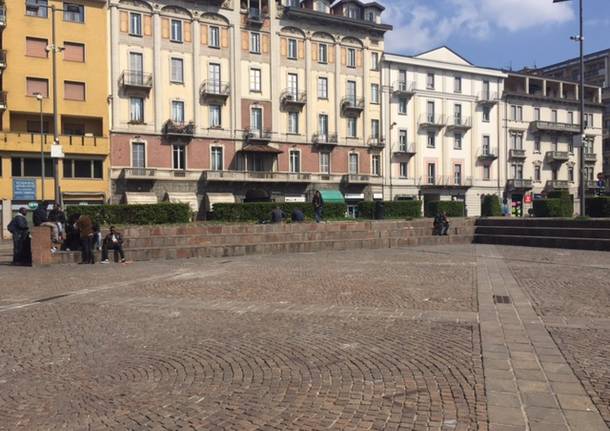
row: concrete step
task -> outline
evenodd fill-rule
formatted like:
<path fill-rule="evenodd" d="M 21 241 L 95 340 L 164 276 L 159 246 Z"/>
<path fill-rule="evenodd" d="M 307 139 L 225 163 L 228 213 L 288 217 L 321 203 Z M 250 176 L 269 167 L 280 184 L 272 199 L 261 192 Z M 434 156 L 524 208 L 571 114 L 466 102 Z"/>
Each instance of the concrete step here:
<path fill-rule="evenodd" d="M 476 226 L 501 226 L 524 227 L 537 227 L 560 228 L 572 228 L 595 229 L 610 229 L 610 219 L 587 219 L 583 220 L 577 219 L 559 219 L 537 218 L 481 218 L 476 220 Z"/>
<path fill-rule="evenodd" d="M 520 246 L 575 249 L 605 251 L 610 251 L 610 239 L 600 238 L 577 238 L 555 237 L 543 236 L 521 235 L 507 235 L 487 234 L 475 233 L 473 243 L 484 244 L 507 245 Z"/>
<path fill-rule="evenodd" d="M 610 229 L 605 229 L 562 227 L 546 227 L 524 226 L 506 226 L 477 226 L 475 230 L 476 234 L 495 235 L 534 236 L 543 237 L 578 238 L 594 238 L 610 239 Z"/>

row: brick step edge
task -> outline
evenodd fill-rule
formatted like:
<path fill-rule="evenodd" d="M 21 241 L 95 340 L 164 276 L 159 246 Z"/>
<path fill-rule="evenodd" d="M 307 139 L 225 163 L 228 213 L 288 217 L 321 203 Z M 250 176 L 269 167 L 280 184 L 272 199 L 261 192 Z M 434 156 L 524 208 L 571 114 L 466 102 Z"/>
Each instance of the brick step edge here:
<path fill-rule="evenodd" d="M 610 239 L 610 229 L 578 228 L 540 227 L 512 226 L 475 226 L 475 234 L 497 235 L 516 236 L 556 237 L 580 239 L 578 238 L 603 239 Z"/>
<path fill-rule="evenodd" d="M 506 235 L 495 235 L 479 234 L 475 233 L 473 243 L 484 244 L 507 245 L 549 248 L 553 248 L 576 249 L 598 251 L 610 251 L 610 239 L 577 238 L 555 237 L 526 236 Z"/>

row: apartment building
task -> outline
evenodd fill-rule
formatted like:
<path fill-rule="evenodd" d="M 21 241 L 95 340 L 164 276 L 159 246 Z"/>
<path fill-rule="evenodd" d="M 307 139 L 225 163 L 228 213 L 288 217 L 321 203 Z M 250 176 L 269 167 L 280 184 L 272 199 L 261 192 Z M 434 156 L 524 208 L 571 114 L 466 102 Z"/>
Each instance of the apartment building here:
<path fill-rule="evenodd" d="M 0 96 L 0 199 L 12 201 L 13 209 L 43 198 L 42 181 L 43 162 L 46 179 L 44 183 L 44 199 L 54 200 L 54 163 L 50 156 L 53 134 L 57 130 L 63 155 L 57 162 L 62 200 L 67 203 L 85 203 L 104 202 L 109 196 L 109 156 L 107 86 L 107 50 L 105 1 L 99 0 L 58 1 L 54 0 L 0 2 L 0 28 L 1 34 L 0 68 L 2 89 Z M 53 5 L 55 9 L 57 53 L 57 94 L 53 94 L 51 49 Z M 58 115 L 56 125 L 53 118 L 53 98 L 57 99 Z"/>
<path fill-rule="evenodd" d="M 465 202 L 468 216 L 480 215 L 481 200 L 484 194 L 501 194 L 504 189 L 505 159 L 499 148 L 503 145 L 501 100 L 506 74 L 501 71 L 476 67 L 446 46 L 411 57 L 385 53 L 383 64 L 383 86 L 387 93 L 383 103 L 384 134 L 387 138 L 384 154 L 385 171 L 384 182 L 384 196 L 386 200 L 407 199 L 423 199 L 424 203 L 441 200 L 457 200 Z"/>
<path fill-rule="evenodd" d="M 579 84 L 574 81 L 560 80 L 532 74 L 509 72 L 504 87 L 504 96 L 502 104 L 506 145 L 505 150 L 506 171 L 508 175 L 506 183 L 505 196 L 511 204 L 515 215 L 523 215 L 529 208 L 528 195 L 534 197 L 553 191 L 566 190 L 575 196 L 575 211 L 579 204 L 580 164 L 579 153 L 574 141 L 580 134 L 580 98 L 585 97 L 585 151 L 584 158 L 587 193 L 594 193 L 596 186 L 596 176 L 602 169 L 603 106 L 601 102 L 602 94 L 602 87 L 586 85 L 584 95 L 579 94 Z"/>
<path fill-rule="evenodd" d="M 139 203 L 164 199 L 189 202 L 194 209 L 209 208 L 213 203 L 267 199 L 304 202 L 313 189 L 341 191 L 346 198 L 356 201 L 381 195 L 381 153 L 383 146 L 381 127 L 381 74 L 380 70 L 384 33 L 392 28 L 381 23 L 382 5 L 354 0 L 329 1 L 325 0 L 232 0 L 189 3 L 168 1 L 161 6 L 145 1 L 131 2 L 111 0 L 110 4 L 112 175 L 113 200 Z"/>

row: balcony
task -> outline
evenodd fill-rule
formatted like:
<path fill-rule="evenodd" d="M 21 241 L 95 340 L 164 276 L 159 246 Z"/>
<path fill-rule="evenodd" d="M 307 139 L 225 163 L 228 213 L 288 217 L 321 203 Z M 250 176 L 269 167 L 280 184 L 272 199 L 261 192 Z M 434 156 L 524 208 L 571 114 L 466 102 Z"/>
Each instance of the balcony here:
<path fill-rule="evenodd" d="M 288 89 L 282 92 L 280 99 L 281 103 L 285 108 L 295 110 L 301 110 L 307 102 L 306 92 L 298 92 Z"/>
<path fill-rule="evenodd" d="M 450 123 L 446 127 L 450 130 L 460 130 L 464 131 L 469 130 L 472 126 L 472 121 L 470 117 L 465 117 L 457 116 L 452 118 Z"/>
<path fill-rule="evenodd" d="M 257 8 L 249 8 L 246 20 L 248 24 L 256 26 L 262 26 L 264 23 L 265 17 L 263 14 L 262 10 Z"/>
<path fill-rule="evenodd" d="M 531 179 L 509 179 L 507 182 L 507 189 L 510 190 L 531 190 L 533 185 L 533 183 Z"/>
<path fill-rule="evenodd" d="M 167 120 L 163 126 L 162 131 L 164 135 L 172 137 L 183 138 L 191 138 L 195 133 L 195 125 L 193 122 L 185 123 L 176 122 L 172 120 Z"/>
<path fill-rule="evenodd" d="M 545 189 L 550 190 L 565 190 L 569 189 L 570 185 L 570 182 L 565 180 L 548 180 L 546 183 Z"/>
<path fill-rule="evenodd" d="M 464 176 L 424 176 L 419 178 L 418 185 L 423 187 L 434 188 L 467 188 L 472 186 L 472 177 L 462 177 Z"/>
<path fill-rule="evenodd" d="M 533 121 L 531 124 L 532 129 L 538 132 L 557 133 L 562 134 L 566 134 L 571 135 L 580 133 L 580 126 L 575 124 L 563 123 L 544 121 Z"/>
<path fill-rule="evenodd" d="M 342 182 L 349 185 L 359 185 L 378 184 L 382 184 L 382 176 L 376 176 L 356 174 L 348 174 L 342 176 Z"/>
<path fill-rule="evenodd" d="M 201 85 L 200 90 L 200 94 L 203 99 L 208 99 L 225 100 L 230 94 L 230 83 L 213 80 L 205 80 Z"/>
<path fill-rule="evenodd" d="M 416 153 L 416 148 L 414 144 L 409 144 L 411 145 L 399 145 L 398 149 L 394 151 L 393 152 L 393 156 L 396 157 L 411 157 L 415 155 Z"/>
<path fill-rule="evenodd" d="M 0 111 L 3 111 L 7 109 L 7 92 L 5 91 L 1 91 L 0 94 Z"/>
<path fill-rule="evenodd" d="M 153 85 L 153 79 L 151 73 L 146 73 L 139 71 L 124 70 L 121 75 L 119 83 L 121 87 L 126 88 L 136 89 L 143 90 L 149 90 Z"/>
<path fill-rule="evenodd" d="M 58 135 L 59 142 L 65 154 L 98 155 L 102 155 L 107 156 L 110 150 L 109 138 L 101 136 L 87 135 Z M 17 152 L 40 152 L 41 137 L 40 133 L 22 132 L 7 132 L 5 133 L 0 133 L 0 152 L 4 151 Z M 45 134 L 42 136 L 44 152 L 50 152 L 53 144 L 53 135 Z"/>
<path fill-rule="evenodd" d="M 587 163 L 596 163 L 597 159 L 597 155 L 594 153 L 585 153 L 584 156 L 584 162 Z"/>
<path fill-rule="evenodd" d="M 549 161 L 557 163 L 563 163 L 568 161 L 570 156 L 569 152 L 565 151 L 549 151 L 546 153 L 546 157 Z"/>
<path fill-rule="evenodd" d="M 6 8 L 5 4 L 0 4 L 0 28 L 2 28 L 6 26 Z"/>
<path fill-rule="evenodd" d="M 585 185 L 587 190 L 597 190 L 601 188 L 596 180 L 586 180 Z"/>
<path fill-rule="evenodd" d="M 397 97 L 409 97 L 415 94 L 416 90 L 416 82 L 398 81 L 393 84 L 393 95 Z"/>
<path fill-rule="evenodd" d="M 256 129 L 251 128 L 246 130 L 245 136 L 247 144 L 268 144 L 271 140 L 272 136 L 272 132 L 270 130 Z"/>
<path fill-rule="evenodd" d="M 312 136 L 312 141 L 314 145 L 323 146 L 330 146 L 335 147 L 338 143 L 337 135 L 335 134 L 321 133 L 317 133 Z"/>
<path fill-rule="evenodd" d="M 198 181 L 202 175 L 202 171 L 190 170 L 179 170 L 150 168 L 113 168 L 111 171 L 111 178 L 114 179 L 139 180 L 181 180 Z"/>
<path fill-rule="evenodd" d="M 446 123 L 446 118 L 441 115 L 426 114 L 420 116 L 418 122 L 420 127 L 429 128 L 437 128 L 439 129 L 444 127 Z"/>
<path fill-rule="evenodd" d="M 378 135 L 374 135 L 370 137 L 369 136 L 368 143 L 369 148 L 377 150 L 381 150 L 386 147 L 385 146 L 385 138 L 381 137 L 380 138 Z"/>
<path fill-rule="evenodd" d="M 311 183 L 314 177 L 311 173 L 293 173 L 266 171 L 205 171 L 203 174 L 203 178 L 207 181 L 224 181 L 247 182 L 264 182 L 287 183 Z"/>
<path fill-rule="evenodd" d="M 5 69 L 7 65 L 7 51 L 3 49 L 1 50 L 0 51 L 0 69 Z"/>
<path fill-rule="evenodd" d="M 512 159 L 526 159 L 527 155 L 526 154 L 526 150 L 522 149 L 509 149 L 509 158 Z"/>
<path fill-rule="evenodd" d="M 349 96 L 342 99 L 341 105 L 341 109 L 344 115 L 349 116 L 359 116 L 363 112 L 364 108 L 364 98 L 357 98 Z"/>
<path fill-rule="evenodd" d="M 492 162 L 498 158 L 498 149 L 496 148 L 482 147 L 479 151 L 478 156 L 477 156 L 479 161 L 486 162 Z"/>
<path fill-rule="evenodd" d="M 499 93 L 483 92 L 477 96 L 477 104 L 485 106 L 492 106 L 498 103 L 500 98 L 498 94 Z"/>

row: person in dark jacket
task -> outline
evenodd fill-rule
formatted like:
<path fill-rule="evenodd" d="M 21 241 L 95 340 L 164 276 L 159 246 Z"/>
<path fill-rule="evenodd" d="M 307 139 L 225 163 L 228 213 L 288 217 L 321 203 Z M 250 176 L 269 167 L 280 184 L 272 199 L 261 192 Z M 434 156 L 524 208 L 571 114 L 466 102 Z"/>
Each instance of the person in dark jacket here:
<path fill-rule="evenodd" d="M 312 203 L 314 210 L 315 217 L 316 223 L 320 223 L 322 219 L 323 204 L 323 200 L 321 194 L 319 190 L 316 190 L 313 197 Z"/>
<path fill-rule="evenodd" d="M 277 207 L 272 210 L 271 215 L 271 223 L 275 224 L 280 223 L 286 218 L 285 214 L 278 205 Z"/>
<path fill-rule="evenodd" d="M 90 217 L 86 215 L 81 215 L 76 223 L 80 238 L 81 244 L 81 252 L 82 260 L 79 264 L 94 264 L 93 243 L 93 238 L 94 234 L 92 221 Z"/>
<path fill-rule="evenodd" d="M 55 223 L 58 229 L 59 239 L 62 240 L 64 239 L 66 221 L 66 217 L 64 212 L 60 206 L 54 203 L 52 210 L 49 212 L 48 217 L 49 222 Z"/>
<path fill-rule="evenodd" d="M 292 210 L 291 218 L 292 222 L 299 223 L 300 223 L 304 222 L 305 218 L 305 216 L 303 212 L 300 208 L 296 208 Z"/>
<path fill-rule="evenodd" d="M 33 213 L 33 223 L 35 227 L 41 226 L 43 223 L 48 222 L 48 216 L 47 209 L 48 203 L 46 202 L 41 202 L 36 208 Z"/>
<path fill-rule="evenodd" d="M 8 225 L 7 228 L 12 235 L 13 239 L 13 259 L 12 264 L 15 265 L 24 265 L 23 266 L 31 264 L 31 251 L 28 246 L 29 240 L 29 229 L 26 217 L 27 213 L 27 209 L 23 207 L 19 209 L 17 214 Z"/>
<path fill-rule="evenodd" d="M 120 257 L 121 264 L 126 262 L 122 245 L 123 243 L 123 238 L 121 234 L 116 230 L 114 226 L 111 226 L 109 232 L 106 236 L 103 241 L 102 250 L 102 258 L 101 263 L 105 264 L 109 263 L 108 256 L 108 250 L 111 249 L 114 251 L 115 257 L 115 262 L 117 253 Z"/>

